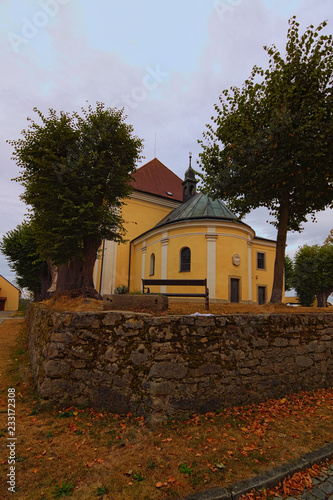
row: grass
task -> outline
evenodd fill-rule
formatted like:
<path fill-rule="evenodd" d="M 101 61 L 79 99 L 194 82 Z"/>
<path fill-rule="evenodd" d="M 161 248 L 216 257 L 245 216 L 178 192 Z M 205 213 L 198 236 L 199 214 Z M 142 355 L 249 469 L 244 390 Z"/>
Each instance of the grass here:
<path fill-rule="evenodd" d="M 143 418 L 130 415 L 116 415 L 106 411 L 69 407 L 44 407 L 40 405 L 30 374 L 26 329 L 18 326 L 20 332 L 13 348 L 5 387 L 1 387 L 0 428 L 1 477 L 5 478 L 8 472 L 7 431 L 6 423 L 7 387 L 16 387 L 16 415 L 17 429 L 16 460 L 17 497 L 27 500 L 60 498 L 130 500 L 181 499 L 191 493 L 216 486 L 225 487 L 291 460 L 296 460 L 302 455 L 331 441 L 333 433 L 332 413 L 333 405 L 333 389 L 322 389 L 308 393 L 301 393 L 255 405 L 227 409 L 202 415 L 194 414 L 180 421 L 172 420 L 152 427 Z M 3 479 L 0 485 L 0 499 L 12 498 Z M 4 322 L 0 329 L 8 328 Z M 7 322 L 13 330 L 14 323 Z"/>
<path fill-rule="evenodd" d="M 290 314 L 307 313 L 315 314 L 322 313 L 333 313 L 333 306 L 325 308 L 312 307 L 288 306 L 284 304 L 267 304 L 259 305 L 234 303 L 210 303 L 210 305 L 208 313 L 215 314 L 246 314 L 251 313 L 255 314 L 276 313 L 286 313 Z M 103 310 L 103 305 L 102 301 L 93 299 L 85 299 L 79 298 L 71 299 L 66 296 L 60 296 L 49 299 L 43 303 L 49 307 L 61 310 L 81 311 L 86 310 L 92 311 Z M 196 303 L 180 302 L 169 302 L 168 310 L 158 313 L 161 315 L 191 314 L 197 312 L 206 314 L 206 312 L 203 299 Z M 131 310 L 137 312 L 146 312 L 158 315 L 157 313 L 148 310 L 131 308 Z"/>

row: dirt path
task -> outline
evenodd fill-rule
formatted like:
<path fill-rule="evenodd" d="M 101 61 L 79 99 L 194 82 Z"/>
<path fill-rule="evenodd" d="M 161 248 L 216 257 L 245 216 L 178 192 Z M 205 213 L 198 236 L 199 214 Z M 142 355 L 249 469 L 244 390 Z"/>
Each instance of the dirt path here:
<path fill-rule="evenodd" d="M 10 365 L 10 353 L 12 348 L 15 344 L 15 341 L 24 323 L 24 318 L 10 318 L 12 319 L 7 319 L 2 323 L 0 325 L 0 390 L 6 389 L 8 385 L 8 381 L 7 370 Z"/>

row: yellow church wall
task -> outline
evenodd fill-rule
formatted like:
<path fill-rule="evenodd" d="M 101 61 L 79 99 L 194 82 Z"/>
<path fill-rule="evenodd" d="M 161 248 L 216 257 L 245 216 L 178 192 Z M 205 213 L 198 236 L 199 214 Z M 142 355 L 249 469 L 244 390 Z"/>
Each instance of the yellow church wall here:
<path fill-rule="evenodd" d="M 205 226 L 187 227 L 179 225 L 179 227 L 169 231 L 168 262 L 168 279 L 205 279 L 207 276 L 207 255 L 206 228 Z M 186 247 L 190 248 L 191 254 L 191 264 L 189 272 L 180 272 L 180 256 L 181 250 Z M 189 293 L 203 293 L 203 287 L 192 287 L 185 290 Z M 168 291 L 172 293 L 182 292 L 178 287 L 169 287 Z"/>
<path fill-rule="evenodd" d="M 160 235 L 157 235 L 157 237 L 149 238 L 140 242 L 138 245 L 132 245 L 131 266 L 131 270 L 135 270 L 135 272 L 131 272 L 130 285 L 130 291 L 142 291 L 142 284 L 141 279 L 143 275 L 144 278 L 161 279 L 162 245 Z M 151 257 L 153 253 L 155 256 L 155 266 L 154 273 L 151 275 Z M 143 252 L 144 254 L 144 267 L 145 271 L 143 274 L 142 270 Z M 151 290 L 157 293 L 161 290 L 158 289 L 153 289 Z M 144 253 L 142 250 L 144 248 Z"/>
<path fill-rule="evenodd" d="M 135 256 L 131 260 L 136 271 L 131 282 L 131 289 L 141 287 L 142 261 L 142 251 L 141 249 L 145 241 L 145 278 L 151 278 L 158 279 L 162 278 L 173 279 L 202 279 L 206 278 L 207 272 L 207 245 L 205 235 L 207 231 L 206 226 L 192 228 L 178 223 L 176 227 L 164 226 L 158 230 L 152 232 L 152 234 L 142 239 L 133 246 Z M 191 251 L 191 270 L 188 272 L 180 272 L 180 252 L 185 247 L 189 247 Z M 167 246 L 165 251 L 167 256 L 165 264 L 167 271 L 164 275 L 162 272 L 162 243 Z M 155 255 L 155 272 L 154 276 L 150 276 L 150 259 L 153 252 Z M 188 290 L 190 293 L 203 293 L 202 287 L 194 287 Z M 168 287 L 167 292 L 180 292 L 179 287 Z M 157 287 L 150 290 L 154 292 L 159 292 L 161 288 Z M 140 280 L 137 278 L 140 274 Z"/>
<path fill-rule="evenodd" d="M 97 260 L 95 266 L 94 278 L 95 286 L 99 286 L 101 282 L 101 275 L 103 272 L 103 283 L 109 283 L 114 282 L 114 288 L 124 285 L 128 286 L 129 274 L 130 241 L 153 227 L 171 211 L 177 207 L 180 203 L 171 200 L 159 198 L 148 194 L 134 192 L 130 198 L 124 200 L 124 204 L 121 208 L 121 214 L 124 220 L 124 225 L 126 232 L 125 236 L 126 242 L 117 245 L 116 252 L 115 270 L 111 269 L 102 268 L 101 261 Z M 130 289 L 136 288 L 138 285 L 136 280 L 135 284 L 131 283 Z M 102 293 L 111 293 L 111 290 L 102 290 Z M 106 255 L 104 255 L 104 260 L 107 260 Z M 109 243 L 106 247 L 112 247 Z M 142 286 L 139 282 L 139 290 Z M 108 289 L 112 286 L 108 284 Z M 115 278 L 112 277 L 115 273 Z"/>
<path fill-rule="evenodd" d="M 125 236 L 127 243 L 119 245 L 117 253 L 116 282 L 116 287 L 128 283 L 130 241 L 141 234 L 153 227 L 173 209 L 178 205 L 173 203 L 166 206 L 162 205 L 162 203 L 167 203 L 169 200 L 154 203 L 151 196 L 148 200 L 144 199 L 137 199 L 134 197 L 127 200 L 122 208 L 122 216 L 125 221 L 124 226 L 127 232 Z"/>
<path fill-rule="evenodd" d="M 271 296 L 273 283 L 275 258 L 275 243 L 258 239 L 253 241 L 252 250 L 252 293 L 254 302 L 258 302 L 258 287 L 266 287 L 266 302 L 269 302 Z M 262 269 L 258 267 L 258 253 L 264 254 L 264 268 Z"/>
<path fill-rule="evenodd" d="M 15 311 L 19 308 L 19 300 L 20 292 L 18 288 L 17 288 L 4 278 L 0 276 L 0 298 L 1 303 L 0 307 L 2 308 L 4 304 L 4 310 Z M 1 299 L 7 298 L 5 301 L 1 300 Z"/>
<path fill-rule="evenodd" d="M 230 291 L 231 279 L 239 279 L 239 301 L 249 301 L 249 289 L 248 278 L 249 274 L 248 267 L 248 232 L 238 228 L 231 224 L 229 226 L 225 223 L 225 227 L 217 228 L 218 240 L 217 238 L 216 281 L 216 298 L 230 301 Z M 239 255 L 239 265 L 233 265 L 233 255 Z"/>

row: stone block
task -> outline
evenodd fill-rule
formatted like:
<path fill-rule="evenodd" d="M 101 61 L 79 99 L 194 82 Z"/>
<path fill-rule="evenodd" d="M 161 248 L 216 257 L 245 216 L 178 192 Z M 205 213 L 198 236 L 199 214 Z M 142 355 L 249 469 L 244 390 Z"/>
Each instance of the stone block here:
<path fill-rule="evenodd" d="M 175 389 L 175 383 L 168 381 L 165 381 L 161 382 L 153 382 L 149 383 L 147 388 L 149 393 L 153 396 L 166 396 L 171 395 L 174 393 Z"/>
<path fill-rule="evenodd" d="M 267 340 L 260 338 L 254 338 L 252 341 L 253 347 L 267 347 L 269 345 Z"/>
<path fill-rule="evenodd" d="M 116 414 L 128 414 L 131 410 L 131 402 L 129 396 L 124 394 L 125 393 L 113 389 L 105 385 L 101 385 L 96 387 L 92 387 L 89 391 L 90 399 L 93 407 L 100 409 L 104 409 L 112 412 Z"/>
<path fill-rule="evenodd" d="M 133 351 L 130 356 L 129 359 L 136 365 L 145 364 L 151 356 L 150 355 L 149 351 L 146 349 L 140 351 L 140 349 L 136 350 L 138 351 Z"/>
<path fill-rule="evenodd" d="M 177 379 L 182 379 L 186 374 L 188 369 L 187 366 L 173 363 L 162 362 L 157 364 L 153 365 L 149 373 L 149 378 L 156 378 Z"/>
<path fill-rule="evenodd" d="M 114 294 L 110 295 L 103 295 L 103 306 L 104 310 L 113 310 L 124 311 L 135 308 L 136 309 L 148 309 L 146 310 L 157 312 L 165 310 L 168 308 L 168 297 L 162 295 L 146 294 L 139 295 L 121 294 Z"/>
<path fill-rule="evenodd" d="M 118 358 L 118 353 L 116 349 L 114 347 L 110 346 L 106 351 L 104 355 L 104 359 L 105 359 L 108 361 L 116 361 Z"/>
<path fill-rule="evenodd" d="M 222 372 L 222 370 L 221 366 L 213 364 L 205 364 L 195 369 L 190 369 L 189 371 L 189 375 L 193 377 L 200 377 L 208 375 L 218 374 Z"/>
<path fill-rule="evenodd" d="M 275 347 L 283 347 L 288 345 L 289 344 L 288 339 L 279 337 L 274 340 L 273 345 Z"/>
<path fill-rule="evenodd" d="M 51 334 L 50 339 L 51 342 L 55 342 L 67 344 L 70 343 L 74 341 L 74 337 L 73 333 L 65 331 L 61 332 L 55 332 Z"/>
<path fill-rule="evenodd" d="M 301 367 L 308 367 L 312 365 L 313 365 L 313 361 L 310 357 L 304 356 L 296 356 L 295 360 L 297 365 Z"/>
<path fill-rule="evenodd" d="M 70 370 L 70 366 L 66 361 L 54 360 L 49 360 L 44 363 L 44 371 L 46 375 L 47 376 L 51 378 L 60 378 L 69 375 L 71 368 Z"/>

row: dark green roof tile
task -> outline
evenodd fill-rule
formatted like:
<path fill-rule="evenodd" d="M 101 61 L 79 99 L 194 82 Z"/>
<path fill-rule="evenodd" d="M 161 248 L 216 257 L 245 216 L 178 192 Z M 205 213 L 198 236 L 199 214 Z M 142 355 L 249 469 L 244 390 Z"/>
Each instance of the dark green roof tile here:
<path fill-rule="evenodd" d="M 217 199 L 215 200 L 206 195 L 201 193 L 197 193 L 184 203 L 171 212 L 154 227 L 159 227 L 168 224 L 196 219 L 213 219 L 233 221 L 238 220 L 235 214 L 233 214 L 223 201 Z"/>

